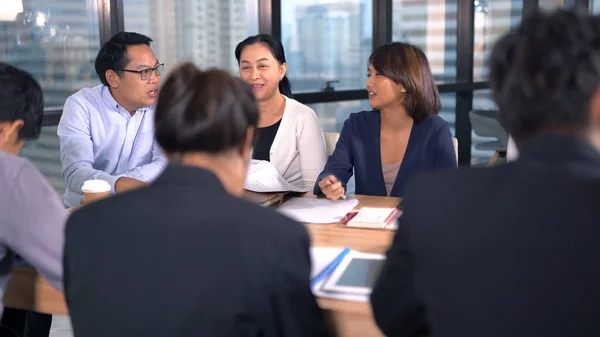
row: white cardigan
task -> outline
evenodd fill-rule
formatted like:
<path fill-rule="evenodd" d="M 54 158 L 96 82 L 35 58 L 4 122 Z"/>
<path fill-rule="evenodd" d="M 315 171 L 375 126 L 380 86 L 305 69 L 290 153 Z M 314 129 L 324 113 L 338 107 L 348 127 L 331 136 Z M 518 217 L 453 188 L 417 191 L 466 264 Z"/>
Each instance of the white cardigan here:
<path fill-rule="evenodd" d="M 315 112 L 311 108 L 285 96 L 286 104 L 280 125 L 270 149 L 270 161 L 286 181 L 296 186 L 313 189 L 318 176 L 324 168 L 327 160 L 327 154 L 324 136 Z"/>

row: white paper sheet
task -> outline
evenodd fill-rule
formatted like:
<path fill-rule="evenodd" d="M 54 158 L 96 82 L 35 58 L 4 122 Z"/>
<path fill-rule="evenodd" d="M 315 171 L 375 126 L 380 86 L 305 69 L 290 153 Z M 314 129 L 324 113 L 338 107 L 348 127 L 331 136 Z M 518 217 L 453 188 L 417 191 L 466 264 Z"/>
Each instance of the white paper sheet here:
<path fill-rule="evenodd" d="M 277 211 L 299 222 L 308 223 L 315 223 L 320 224 L 340 222 L 344 217 L 358 205 L 359 201 L 355 199 L 343 200 L 314 199 L 312 198 L 294 198 L 287 201 L 277 208 Z"/>
<path fill-rule="evenodd" d="M 268 161 L 256 160 L 252 160 L 250 164 L 245 183 L 245 189 L 250 191 L 257 192 L 307 192 L 309 189 L 293 185 L 286 181 L 272 164 Z"/>

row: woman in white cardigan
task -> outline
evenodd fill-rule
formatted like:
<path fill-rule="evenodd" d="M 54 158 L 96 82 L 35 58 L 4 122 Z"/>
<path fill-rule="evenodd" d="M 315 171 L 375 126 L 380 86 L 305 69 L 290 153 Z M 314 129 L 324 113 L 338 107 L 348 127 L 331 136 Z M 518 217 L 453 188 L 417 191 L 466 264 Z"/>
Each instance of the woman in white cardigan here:
<path fill-rule="evenodd" d="M 240 68 L 240 77 L 252 86 L 254 95 L 257 100 L 259 109 L 259 123 L 256 132 L 256 141 L 252 155 L 253 159 L 270 161 L 282 176 L 290 183 L 296 186 L 312 189 L 318 176 L 324 167 L 327 159 L 326 147 L 323 133 L 316 115 L 312 109 L 292 99 L 290 83 L 286 75 L 286 66 L 284 50 L 282 44 L 270 35 L 261 34 L 249 37 L 237 45 L 235 53 Z"/>

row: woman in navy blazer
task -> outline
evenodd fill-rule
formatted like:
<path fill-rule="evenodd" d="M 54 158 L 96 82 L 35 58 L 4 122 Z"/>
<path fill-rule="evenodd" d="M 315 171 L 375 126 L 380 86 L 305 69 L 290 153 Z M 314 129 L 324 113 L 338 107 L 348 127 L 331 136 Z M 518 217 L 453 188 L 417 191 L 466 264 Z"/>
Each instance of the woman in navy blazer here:
<path fill-rule="evenodd" d="M 368 78 L 366 82 L 370 104 L 376 110 L 353 113 L 345 122 L 335 149 L 319 177 L 314 189 L 314 194 L 337 200 L 345 194 L 346 184 L 354 172 L 356 185 L 356 194 L 402 197 L 407 182 L 418 172 L 439 168 L 456 168 L 457 164 L 451 133 L 447 122 L 437 115 L 441 109 L 441 101 L 426 56 L 419 48 L 407 43 L 395 42 L 378 47 L 369 58 Z"/>

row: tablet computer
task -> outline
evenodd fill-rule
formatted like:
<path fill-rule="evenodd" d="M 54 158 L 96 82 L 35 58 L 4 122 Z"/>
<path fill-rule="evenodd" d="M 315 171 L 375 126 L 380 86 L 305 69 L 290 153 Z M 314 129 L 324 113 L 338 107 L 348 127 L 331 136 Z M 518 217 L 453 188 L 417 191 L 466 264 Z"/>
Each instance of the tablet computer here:
<path fill-rule="evenodd" d="M 385 256 L 380 254 L 371 254 L 352 251 L 347 255 L 323 285 L 322 289 L 326 291 L 339 292 L 363 295 L 369 295 L 382 268 L 385 262 Z"/>

